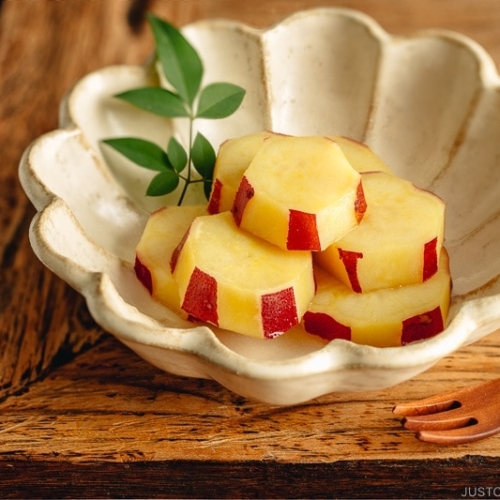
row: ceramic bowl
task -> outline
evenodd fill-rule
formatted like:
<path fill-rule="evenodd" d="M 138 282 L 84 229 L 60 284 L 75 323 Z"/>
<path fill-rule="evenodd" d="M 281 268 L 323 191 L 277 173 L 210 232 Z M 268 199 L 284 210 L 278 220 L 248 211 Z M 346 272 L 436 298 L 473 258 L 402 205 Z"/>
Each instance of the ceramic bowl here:
<path fill-rule="evenodd" d="M 276 405 L 300 403 L 334 391 L 362 391 L 386 388 L 415 376 L 459 348 L 500 328 L 500 114 L 500 89 L 498 71 L 483 49 L 460 34 L 440 31 L 420 33 L 407 38 L 391 36 L 366 15 L 350 10 L 330 8 L 299 12 L 265 31 L 223 20 L 202 21 L 182 29 L 206 62 L 206 82 L 222 80 L 239 84 L 248 91 L 242 106 L 231 118 L 196 123 L 216 148 L 224 139 L 266 129 L 297 135 L 346 135 L 367 143 L 396 173 L 440 195 L 447 203 L 446 240 L 454 283 L 451 314 L 445 331 L 432 339 L 398 348 L 375 348 L 338 340 L 326 343 L 297 329 L 267 342 L 186 322 L 152 300 L 133 273 L 134 250 L 150 211 L 173 199 L 154 199 L 143 196 L 151 175 L 100 146 L 101 138 L 128 136 L 145 137 L 164 145 L 172 134 L 184 138 L 183 123 L 159 118 L 115 100 L 112 94 L 149 83 L 152 75 L 149 66 L 110 66 L 85 77 L 69 92 L 60 109 L 60 128 L 39 138 L 26 151 L 20 163 L 20 180 L 37 211 L 29 233 L 35 254 L 50 269 L 85 296 L 91 314 L 100 325 L 149 362 L 166 371 L 182 376 L 214 379 L 240 395 Z M 198 202 L 196 193 L 188 202 Z"/>

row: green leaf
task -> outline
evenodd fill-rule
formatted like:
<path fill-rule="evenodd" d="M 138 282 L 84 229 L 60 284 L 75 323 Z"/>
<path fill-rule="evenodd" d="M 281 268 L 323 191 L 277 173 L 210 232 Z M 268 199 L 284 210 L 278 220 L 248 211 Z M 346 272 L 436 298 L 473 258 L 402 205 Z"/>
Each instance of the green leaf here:
<path fill-rule="evenodd" d="M 166 89 L 155 87 L 146 87 L 118 93 L 115 97 L 119 98 L 149 112 L 162 116 L 171 118 L 178 117 L 188 117 L 189 115 L 180 96 Z"/>
<path fill-rule="evenodd" d="M 169 23 L 149 13 L 148 18 L 156 43 L 156 52 L 166 78 L 179 94 L 185 103 L 192 105 L 200 87 L 203 74 L 203 67 L 202 62 L 198 54 L 194 48 L 186 39 L 179 30 Z"/>
<path fill-rule="evenodd" d="M 167 156 L 166 152 L 162 150 L 159 146 L 147 140 L 136 138 L 124 137 L 126 138 L 118 138 L 106 139 L 101 142 L 110 146 L 135 163 L 140 166 L 151 170 L 160 171 L 164 171 L 168 169 L 174 170 Z"/>
<path fill-rule="evenodd" d="M 152 179 L 148 187 L 146 194 L 149 196 L 161 196 L 173 192 L 177 187 L 179 183 L 179 178 L 176 172 L 171 170 L 167 170 L 159 173 Z"/>
<path fill-rule="evenodd" d="M 212 189 L 213 179 L 209 179 L 204 181 L 203 186 L 204 194 L 207 200 L 211 199 L 210 198 L 211 193 Z"/>
<path fill-rule="evenodd" d="M 227 117 L 234 113 L 239 107 L 244 97 L 245 93 L 244 89 L 236 85 L 228 83 L 213 83 L 201 90 L 196 117 L 201 118 L 219 119 Z"/>
<path fill-rule="evenodd" d="M 176 172 L 180 172 L 186 167 L 188 160 L 188 156 L 186 151 L 179 141 L 173 137 L 172 137 L 168 143 L 167 152 L 170 162 Z"/>
<path fill-rule="evenodd" d="M 212 179 L 216 158 L 216 154 L 212 146 L 205 136 L 198 132 L 193 143 L 191 150 L 192 162 L 197 172 L 201 175 L 203 179 Z"/>
<path fill-rule="evenodd" d="M 227 117 L 238 109 L 245 95 L 245 90 L 234 84 L 218 82 L 201 88 L 204 70 L 202 61 L 196 50 L 176 27 L 149 13 L 148 18 L 155 41 L 156 58 L 159 62 L 161 72 L 170 85 L 169 89 L 150 86 L 119 93 L 116 97 L 151 113 L 170 118 L 183 117 L 189 119 L 189 138 L 194 135 L 193 125 L 196 118 L 218 119 Z M 176 138 L 171 138 L 165 151 L 154 143 L 143 139 L 125 137 L 103 140 L 107 144 L 138 165 L 157 172 L 151 181 L 146 194 L 150 196 L 159 196 L 170 193 L 176 189 L 181 181 L 185 182 L 178 201 L 180 205 L 190 184 L 202 182 L 205 195 L 209 198 L 212 185 L 216 154 L 209 141 L 201 133 L 197 133 L 194 139 L 185 148 Z M 197 171 L 201 178 L 191 178 L 191 168 Z M 180 174 L 187 166 L 190 170 L 185 177 Z M 197 109 L 195 113 L 195 101 Z"/>

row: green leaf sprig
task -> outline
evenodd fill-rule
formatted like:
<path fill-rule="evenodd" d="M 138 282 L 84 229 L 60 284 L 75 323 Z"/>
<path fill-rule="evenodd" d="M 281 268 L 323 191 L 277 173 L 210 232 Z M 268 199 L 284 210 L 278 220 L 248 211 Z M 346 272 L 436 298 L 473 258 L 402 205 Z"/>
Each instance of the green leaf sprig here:
<path fill-rule="evenodd" d="M 103 143 L 107 144 L 141 167 L 157 172 L 147 188 L 146 196 L 161 196 L 172 192 L 178 187 L 180 182 L 184 183 L 178 202 L 181 206 L 189 185 L 203 181 L 203 189 L 207 200 L 210 194 L 216 157 L 215 150 L 205 136 L 198 131 L 194 136 L 194 122 L 197 118 L 214 119 L 226 118 L 238 109 L 245 95 L 245 90 L 235 84 L 219 82 L 201 86 L 204 70 L 201 59 L 196 50 L 188 41 L 179 30 L 169 23 L 149 13 L 148 20 L 154 36 L 155 44 L 155 54 L 165 78 L 171 86 L 172 90 L 159 87 L 144 87 L 123 92 L 114 96 L 137 107 L 163 117 L 172 118 L 185 118 L 189 120 L 189 144 L 187 150 L 175 137 L 171 137 L 165 150 L 151 141 L 130 137 L 104 139 Z M 201 178 L 192 178 L 192 166 Z"/>

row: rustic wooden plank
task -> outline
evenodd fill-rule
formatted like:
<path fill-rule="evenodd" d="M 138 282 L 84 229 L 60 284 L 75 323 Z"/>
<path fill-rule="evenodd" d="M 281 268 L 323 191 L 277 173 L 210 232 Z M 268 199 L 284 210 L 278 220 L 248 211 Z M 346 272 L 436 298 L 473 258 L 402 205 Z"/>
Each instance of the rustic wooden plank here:
<path fill-rule="evenodd" d="M 392 461 L 346 461 L 323 464 L 320 468 L 315 464 L 288 464 L 259 461 L 228 462 L 224 460 L 203 461 L 147 462 L 140 460 L 123 464 L 118 463 L 94 462 L 61 466 L 58 462 L 0 464 L 0 474 L 2 478 L 2 498 L 11 498 L 188 498 L 311 498 L 390 499 L 497 498 L 499 492 L 496 479 L 499 463 L 497 459 L 471 457 L 446 461 L 424 460 L 400 462 Z"/>
<path fill-rule="evenodd" d="M 418 442 L 412 433 L 403 429 L 391 410 L 396 403 L 426 396 L 495 376 L 495 367 L 500 349 L 500 331 L 478 343 L 465 348 L 414 379 L 387 390 L 345 394 L 337 393 L 291 407 L 272 406 L 243 398 L 225 389 L 214 381 L 183 378 L 164 373 L 147 364 L 115 340 L 110 338 L 47 376 L 43 383 L 32 386 L 27 394 L 8 399 L 0 407 L 0 459 L 25 460 L 46 460 L 63 456 L 70 462 L 99 460 L 121 462 L 133 461 L 140 457 L 154 461 L 171 460 L 261 460 L 308 463 L 340 461 L 348 457 L 352 460 L 417 459 L 455 458 L 465 455 L 498 456 L 500 435 L 479 443 L 449 448 Z"/>
<path fill-rule="evenodd" d="M 115 496 L 166 497 L 255 497 L 442 498 L 459 497 L 467 486 L 489 485 L 500 464 L 500 435 L 482 442 L 450 448 L 418 442 L 390 412 L 394 404 L 493 377 L 500 348 L 500 331 L 444 360 L 425 373 L 392 389 L 354 394 L 333 394 L 293 407 L 275 407 L 241 398 L 212 381 L 187 379 L 166 374 L 147 364 L 111 337 L 50 374 L 43 382 L 31 386 L 28 393 L 6 400 L 0 407 L 0 482 L 14 498 L 38 496 L 79 497 Z"/>

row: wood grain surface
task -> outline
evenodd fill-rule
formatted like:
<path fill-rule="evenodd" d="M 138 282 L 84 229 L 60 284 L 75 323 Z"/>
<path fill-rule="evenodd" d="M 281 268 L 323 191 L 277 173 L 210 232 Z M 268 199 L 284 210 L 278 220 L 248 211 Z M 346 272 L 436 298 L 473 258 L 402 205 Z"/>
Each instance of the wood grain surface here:
<path fill-rule="evenodd" d="M 368 0 L 334 1 L 292 0 L 159 0 L 147 2 L 124 0 L 4 0 L 0 5 L 0 266 L 0 498 L 151 498 L 156 497 L 203 498 L 459 498 L 484 492 L 483 498 L 500 497 L 500 436 L 482 442 L 450 448 L 421 443 L 390 413 L 393 404 L 499 376 L 500 332 L 452 355 L 421 376 L 388 390 L 353 395 L 334 394 L 294 407 L 272 407 L 238 397 L 211 381 L 186 379 L 165 374 L 148 365 L 99 328 L 90 317 L 83 299 L 37 261 L 28 242 L 28 227 L 35 212 L 18 184 L 17 169 L 22 152 L 34 138 L 57 127 L 57 105 L 66 91 L 84 74 L 112 63 L 141 63 L 152 50 L 152 38 L 141 22 L 145 7 L 179 25 L 207 17 L 229 17 L 263 28 L 298 10 L 320 6 L 339 6 L 358 9 L 375 18 L 389 32 L 402 35 L 437 27 L 459 31 L 483 45 L 500 67 L 500 2 L 496 0 Z"/>

